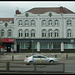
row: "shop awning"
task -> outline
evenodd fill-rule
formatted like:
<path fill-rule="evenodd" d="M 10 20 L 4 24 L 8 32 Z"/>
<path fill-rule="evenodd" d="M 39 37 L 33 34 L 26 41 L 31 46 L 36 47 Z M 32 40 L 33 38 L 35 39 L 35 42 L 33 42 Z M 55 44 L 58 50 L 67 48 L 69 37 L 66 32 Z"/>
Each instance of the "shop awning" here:
<path fill-rule="evenodd" d="M 13 43 L 14 43 L 14 39 L 12 38 L 2 38 L 2 42 Z"/>

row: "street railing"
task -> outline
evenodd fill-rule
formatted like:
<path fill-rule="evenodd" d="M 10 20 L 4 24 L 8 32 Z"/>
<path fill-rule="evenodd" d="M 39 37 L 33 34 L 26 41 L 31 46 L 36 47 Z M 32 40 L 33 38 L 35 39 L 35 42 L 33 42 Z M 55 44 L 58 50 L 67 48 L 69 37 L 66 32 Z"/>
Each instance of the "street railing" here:
<path fill-rule="evenodd" d="M 65 64 L 63 63 L 56 63 L 52 64 L 48 63 L 50 64 L 46 64 L 38 63 L 40 64 L 36 63 L 38 64 L 34 63 L 29 65 L 25 65 L 27 64 L 25 63 L 22 61 L 23 62 L 19 61 L 0 61 L 0 71 L 4 71 L 11 72 L 11 71 L 16 72 L 14 71 L 23 72 L 27 71 L 26 72 L 28 71 L 29 72 L 34 72 L 32 71 L 37 72 L 53 72 L 51 73 L 58 72 L 56 73 L 61 72 L 65 72 Z"/>

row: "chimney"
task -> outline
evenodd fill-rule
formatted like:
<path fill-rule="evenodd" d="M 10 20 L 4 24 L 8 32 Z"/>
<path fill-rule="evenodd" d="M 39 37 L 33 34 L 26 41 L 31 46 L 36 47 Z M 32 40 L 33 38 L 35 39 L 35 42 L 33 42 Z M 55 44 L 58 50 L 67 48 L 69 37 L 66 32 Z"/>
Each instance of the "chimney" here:
<path fill-rule="evenodd" d="M 16 10 L 16 14 L 20 14 L 22 13 L 18 10 Z"/>
<path fill-rule="evenodd" d="M 61 15 L 63 12 L 63 8 L 64 7 L 60 6 L 60 11 Z"/>

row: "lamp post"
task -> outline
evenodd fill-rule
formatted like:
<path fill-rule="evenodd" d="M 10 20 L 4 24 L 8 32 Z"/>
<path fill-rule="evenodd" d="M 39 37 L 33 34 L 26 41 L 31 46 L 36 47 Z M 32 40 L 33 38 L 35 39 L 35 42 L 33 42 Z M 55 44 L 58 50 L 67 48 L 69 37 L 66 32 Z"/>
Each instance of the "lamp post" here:
<path fill-rule="evenodd" d="M 31 50 L 32 48 L 32 55 L 34 55 L 33 44 L 33 40 L 31 40 L 32 44 L 31 48 L 32 46 Z"/>

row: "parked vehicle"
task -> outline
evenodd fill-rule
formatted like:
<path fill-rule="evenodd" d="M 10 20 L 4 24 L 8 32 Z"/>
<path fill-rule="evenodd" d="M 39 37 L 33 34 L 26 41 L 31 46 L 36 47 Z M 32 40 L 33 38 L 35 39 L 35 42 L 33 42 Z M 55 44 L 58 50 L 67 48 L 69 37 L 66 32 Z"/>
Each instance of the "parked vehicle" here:
<path fill-rule="evenodd" d="M 24 62 L 29 64 L 30 63 L 54 63 L 58 62 L 58 59 L 57 58 L 47 57 L 43 55 L 31 55 L 33 56 L 25 57 Z"/>

